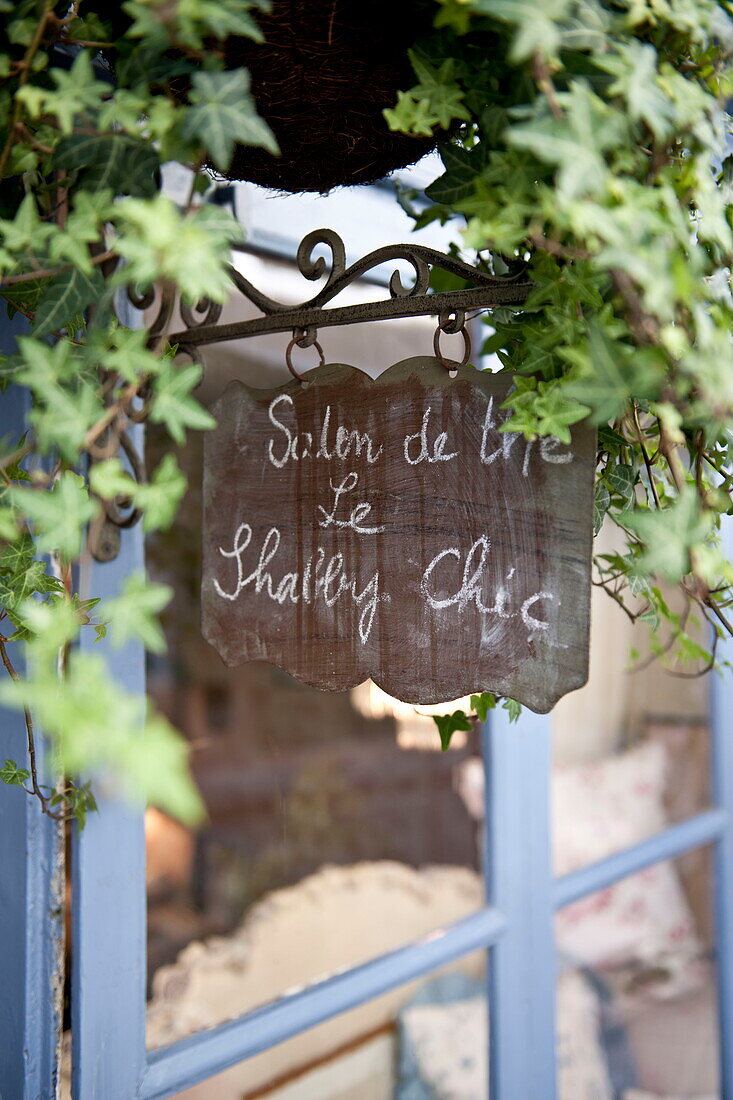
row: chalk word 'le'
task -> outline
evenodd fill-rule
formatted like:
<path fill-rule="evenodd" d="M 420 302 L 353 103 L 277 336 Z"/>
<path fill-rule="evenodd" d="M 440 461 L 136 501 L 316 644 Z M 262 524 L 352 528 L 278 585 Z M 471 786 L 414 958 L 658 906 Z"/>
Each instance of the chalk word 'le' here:
<path fill-rule="evenodd" d="M 340 529 L 348 528 L 359 534 L 376 534 L 385 531 L 385 526 L 364 527 L 361 524 L 371 512 L 372 505 L 364 501 L 359 503 L 352 509 L 348 519 L 336 519 L 336 513 L 339 507 L 341 497 L 355 488 L 359 480 L 358 474 L 352 470 L 337 486 L 331 478 L 330 485 L 334 495 L 333 505 L 330 512 L 322 505 L 316 506 L 322 517 L 318 522 L 320 528 L 327 528 L 332 525 Z"/>

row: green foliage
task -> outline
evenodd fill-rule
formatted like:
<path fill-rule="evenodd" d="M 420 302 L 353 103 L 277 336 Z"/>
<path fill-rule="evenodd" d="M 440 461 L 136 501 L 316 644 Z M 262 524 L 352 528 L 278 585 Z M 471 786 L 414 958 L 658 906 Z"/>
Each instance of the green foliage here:
<path fill-rule="evenodd" d="M 485 692 L 484 693 L 471 695 L 470 700 L 470 705 L 481 722 L 485 722 L 488 714 L 488 711 L 496 707 L 497 699 L 493 693 Z"/>
<path fill-rule="evenodd" d="M 469 699 L 471 710 L 468 714 L 462 710 L 457 710 L 447 715 L 436 715 L 432 717 L 438 729 L 442 751 L 446 751 L 449 747 L 454 731 L 471 731 L 475 722 L 486 723 L 489 711 L 495 709 L 500 701 L 500 697 L 491 692 L 483 692 L 478 694 L 472 694 Z M 501 702 L 502 708 L 507 711 L 508 718 L 511 723 L 518 721 L 522 710 L 521 704 L 511 698 L 503 698 Z"/>
<path fill-rule="evenodd" d="M 193 106 L 184 123 L 184 135 L 205 143 L 217 168 L 224 173 L 228 169 L 234 148 L 237 143 L 264 147 L 276 156 L 279 151 L 273 133 L 265 122 L 256 115 L 252 98 L 249 92 L 249 77 L 244 69 L 223 73 L 198 72 L 194 74 L 190 98 Z"/>
<path fill-rule="evenodd" d="M 19 768 L 16 762 L 6 758 L 4 765 L 0 770 L 0 781 L 10 785 L 24 786 L 25 782 L 30 778 L 30 772 L 24 768 Z"/>
<path fill-rule="evenodd" d="M 169 280 L 178 286 L 184 300 L 193 303 L 204 297 L 220 302 L 225 301 L 232 288 L 226 269 L 231 243 L 241 239 L 241 229 L 228 213 L 217 207 L 204 207 L 182 214 L 170 199 L 158 195 L 148 200 L 129 197 L 117 204 L 116 211 L 119 234 L 115 243 L 116 250 L 126 261 L 114 280 L 118 284 L 133 284 L 142 288 L 149 288 L 159 279 Z"/>
<path fill-rule="evenodd" d="M 422 134 L 450 121 L 454 132 L 440 149 L 445 171 L 425 192 L 431 205 L 417 213 L 403 194 L 401 202 L 421 226 L 436 218 L 461 230 L 463 254 L 495 273 L 527 272 L 535 287 L 522 309 L 495 311 L 484 350 L 520 376 L 505 406 L 512 413 L 503 430 L 570 441 L 573 425 L 587 417 L 599 428 L 594 527 L 597 533 L 606 519 L 622 528 L 626 552 L 597 558 L 598 581 L 632 618 L 650 625 L 653 650 L 670 663 L 709 667 L 714 658 L 690 634 L 695 612 L 719 635 L 732 632 L 733 570 L 717 543 L 721 516 L 731 512 L 733 413 L 733 156 L 725 150 L 732 123 L 725 110 L 733 94 L 733 10 L 724 0 L 621 0 L 437 0 L 433 31 L 427 27 L 411 53 L 416 81 L 385 114 L 390 127 Z M 659 581 L 679 586 L 685 611 L 681 612 L 663 597 Z M 439 120 L 436 103 L 447 107 Z"/>
<path fill-rule="evenodd" d="M 459 710 L 447 715 L 439 716 L 434 716 L 434 720 L 439 732 L 442 751 L 447 751 L 449 747 L 454 732 L 459 731 L 471 731 L 472 725 L 464 712 Z"/>
<path fill-rule="evenodd" d="M 58 771 L 74 775 L 82 771 L 97 773 L 103 786 L 110 792 L 144 800 L 152 798 L 164 809 L 189 821 L 201 816 L 201 803 L 186 770 L 186 747 L 159 715 L 147 714 L 145 700 L 124 694 L 109 674 L 102 656 L 74 649 L 68 655 L 65 677 L 58 678 L 56 640 L 68 644 L 75 630 L 66 605 L 33 604 L 24 610 L 33 636 L 25 645 L 29 672 L 21 681 L 8 680 L 0 684 L 0 700 L 10 705 L 32 708 L 37 723 L 51 740 Z"/>
<path fill-rule="evenodd" d="M 13 354 L 0 358 L 0 386 L 12 381 L 28 387 L 33 399 L 27 434 L 19 441 L 4 441 L 0 453 L 0 642 L 9 676 L 0 689 L 5 702 L 27 710 L 28 737 L 33 741 L 35 723 L 50 740 L 60 782 L 55 788 L 41 786 L 30 762 L 7 761 L 0 778 L 38 797 L 46 813 L 82 820 L 97 807 L 90 781 L 77 777 L 92 774 L 94 786 L 150 800 L 187 820 L 196 820 L 202 808 L 186 771 L 186 746 L 164 721 L 117 687 L 100 653 L 78 643 L 108 635 L 112 648 L 137 638 L 154 653 L 165 648 L 157 618 L 171 591 L 136 574 L 105 606 L 74 591 L 75 565 L 84 550 L 88 524 L 98 522 L 104 507 L 135 507 L 147 532 L 171 524 L 186 483 L 171 453 L 138 482 L 125 456 L 125 433 L 143 400 L 150 418 L 182 445 L 188 431 L 209 429 L 214 421 L 193 395 L 202 373 L 197 365 L 176 363 L 165 326 L 155 334 L 123 328 L 115 313 L 115 297 L 157 291 L 188 303 L 225 300 L 229 293 L 230 244 L 241 238 L 241 227 L 228 212 L 196 200 L 207 181 L 202 164 L 225 170 L 237 141 L 277 151 L 272 134 L 254 108 L 246 69 L 225 69 L 223 42 L 230 33 L 262 38 L 255 18 L 263 0 L 129 0 L 121 6 L 86 0 L 83 6 L 21 0 L 6 6 L 0 34 L 0 292 L 10 313 L 20 312 L 29 323 Z M 175 159 L 194 169 L 190 199 L 179 208 L 159 193 L 161 163 Z M 6 643 L 11 640 L 26 642 L 26 675 L 18 679 Z"/>
<path fill-rule="evenodd" d="M 107 602 L 102 609 L 107 620 L 111 622 L 111 634 L 113 642 L 119 646 L 132 639 L 139 639 L 150 652 L 160 653 L 165 651 L 165 640 L 157 617 L 160 612 L 169 602 L 172 596 L 172 590 L 169 586 L 150 583 L 141 572 L 127 577 L 121 595 Z"/>
<path fill-rule="evenodd" d="M 408 51 L 419 82 L 409 93 L 400 92 L 396 108 L 385 110 L 385 117 L 391 130 L 407 130 L 419 134 L 431 135 L 435 127 L 448 128 L 454 120 L 470 120 L 470 115 L 463 102 L 464 96 L 462 89 L 454 80 L 454 63 L 452 59 L 445 60 L 439 68 L 435 67 L 424 57 L 414 51 Z"/>
<path fill-rule="evenodd" d="M 49 490 L 18 487 L 10 490 L 9 494 L 11 501 L 31 524 L 35 538 L 36 551 L 40 553 L 56 554 L 66 564 L 79 557 L 85 526 L 97 512 L 97 506 L 90 497 L 84 478 L 66 469 L 59 475 Z"/>
<path fill-rule="evenodd" d="M 171 359 L 163 359 L 152 380 L 153 398 L 149 418 L 154 422 L 163 424 L 172 438 L 179 444 L 184 442 L 187 429 L 205 430 L 215 426 L 214 418 L 191 396 L 191 391 L 197 387 L 201 379 L 202 369 L 197 363 L 185 367 L 175 366 Z"/>

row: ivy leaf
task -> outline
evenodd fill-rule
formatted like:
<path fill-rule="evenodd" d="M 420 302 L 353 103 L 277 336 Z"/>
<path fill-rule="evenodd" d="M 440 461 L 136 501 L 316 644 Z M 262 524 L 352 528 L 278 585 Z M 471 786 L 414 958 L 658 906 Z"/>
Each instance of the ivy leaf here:
<path fill-rule="evenodd" d="M 165 639 L 157 619 L 158 614 L 170 601 L 173 591 L 169 586 L 150 582 L 141 571 L 127 577 L 121 595 L 108 601 L 104 607 L 103 612 L 111 625 L 111 637 L 115 645 L 122 646 L 129 640 L 136 638 L 140 640 L 148 651 L 156 653 L 164 652 L 166 647 Z"/>
<path fill-rule="evenodd" d="M 562 117 L 556 119 L 549 111 L 549 107 L 542 109 L 547 112 L 512 127 L 507 139 L 515 147 L 531 151 L 542 161 L 557 166 L 557 187 L 562 199 L 572 200 L 585 195 L 596 195 L 605 187 L 608 174 L 604 153 L 620 141 L 624 133 L 624 119 L 583 83 L 573 80 L 569 92 L 558 94 L 564 108 Z"/>
<path fill-rule="evenodd" d="M 440 154 L 446 171 L 425 189 L 425 194 L 434 202 L 451 205 L 473 197 L 476 183 L 486 165 L 489 154 L 483 142 L 471 150 L 456 145 L 448 144 L 441 147 Z"/>
<path fill-rule="evenodd" d="M 193 105 L 187 113 L 183 126 L 183 137 L 195 139 L 207 150 L 218 169 L 224 173 L 229 167 L 235 143 L 262 147 L 275 156 L 279 155 L 279 149 L 274 135 L 265 121 L 257 115 L 254 102 L 249 92 L 250 82 L 247 69 L 236 69 L 225 72 L 213 72 L 199 71 L 194 73 L 189 98 Z"/>
<path fill-rule="evenodd" d="M 125 693 L 112 677 L 104 660 L 97 654 L 73 649 L 69 654 L 66 676 L 59 681 L 56 670 L 56 655 L 42 634 L 28 644 L 30 675 L 21 682 L 0 682 L 0 699 L 17 708 L 32 704 L 40 725 L 52 740 L 60 769 L 73 775 L 90 769 L 101 776 L 102 783 L 123 795 L 151 803 L 191 823 L 201 819 L 203 807 L 187 768 L 188 747 L 163 718 L 146 712 L 145 699 Z"/>
<path fill-rule="evenodd" d="M 476 713 L 478 718 L 482 723 L 486 721 L 488 711 L 495 708 L 497 703 L 497 697 L 492 693 L 488 692 L 484 692 L 479 694 L 474 694 L 470 696 L 470 706 Z"/>
<path fill-rule="evenodd" d="M 179 503 L 186 489 L 186 479 L 172 454 L 166 454 L 147 484 L 139 485 L 135 493 L 135 503 L 144 510 L 142 522 L 143 528 L 146 532 L 169 527 L 175 517 Z"/>
<path fill-rule="evenodd" d="M 424 55 L 414 50 L 408 50 L 408 54 L 419 83 L 411 89 L 412 96 L 427 101 L 429 111 L 436 124 L 446 130 L 454 119 L 469 120 L 470 114 L 463 102 L 464 94 L 454 75 L 455 63 L 454 58 L 448 58 L 438 67 L 433 66 Z"/>
<path fill-rule="evenodd" d="M 528 435 L 552 435 L 565 444 L 571 444 L 570 426 L 587 418 L 588 408 L 574 399 L 567 386 L 555 381 L 537 382 L 535 377 L 525 378 L 517 377 L 514 390 L 502 405 L 502 408 L 511 408 L 513 416 L 501 426 L 500 431 L 521 431 Z"/>
<path fill-rule="evenodd" d="M 174 365 L 170 358 L 161 361 L 158 373 L 153 380 L 153 398 L 150 410 L 150 418 L 153 422 L 164 424 L 170 435 L 177 443 L 182 444 L 185 439 L 186 429 L 206 430 L 214 427 L 216 423 L 213 417 L 190 394 L 200 381 L 203 368 L 194 363 L 183 367 Z"/>
<path fill-rule="evenodd" d="M 18 488 L 10 489 L 11 498 L 35 527 L 37 549 L 42 553 L 57 553 L 67 562 L 72 561 L 79 553 L 86 524 L 97 514 L 98 504 L 90 498 L 84 479 L 71 471 L 65 471 L 56 479 L 52 491 Z"/>
<path fill-rule="evenodd" d="M 73 784 L 67 786 L 63 792 L 55 792 L 50 801 L 51 806 L 62 806 L 65 815 L 75 820 L 79 831 L 83 831 L 86 824 L 88 812 L 98 812 L 97 802 L 91 788 L 91 780 L 80 786 Z"/>
<path fill-rule="evenodd" d="M 139 383 L 141 375 L 152 375 L 158 373 L 162 361 L 172 357 L 173 351 L 168 347 L 161 358 L 147 347 L 149 332 L 145 329 L 128 329 L 113 322 L 107 330 L 95 328 L 88 334 L 85 347 L 85 357 L 95 370 L 101 366 L 107 371 L 116 373 L 128 383 Z"/>
<path fill-rule="evenodd" d="M 644 542 L 644 549 L 637 565 L 649 574 L 661 576 L 672 582 L 678 581 L 691 570 L 690 553 L 697 543 L 702 543 L 709 537 L 714 520 L 710 514 L 702 512 L 696 492 L 688 489 L 672 504 L 662 509 L 639 509 L 624 517 L 624 524 Z"/>
<path fill-rule="evenodd" d="M 507 711 L 510 723 L 514 723 L 518 721 L 521 716 L 522 710 L 522 705 L 514 699 L 509 698 L 505 698 L 502 704 L 503 708 Z"/>
<path fill-rule="evenodd" d="M 560 350 L 562 357 L 577 366 L 571 380 L 563 385 L 566 393 L 591 409 L 591 423 L 602 424 L 617 419 L 633 395 L 638 400 L 654 399 L 665 382 L 665 371 L 659 356 L 653 349 L 633 348 L 616 340 L 596 322 L 589 326 L 589 339 L 573 347 L 565 347 Z"/>
<path fill-rule="evenodd" d="M 210 204 L 183 214 L 178 211 L 174 203 L 163 195 L 158 195 L 153 199 L 124 198 L 115 206 L 115 219 L 120 231 L 116 241 L 116 249 L 128 262 L 116 272 L 114 280 L 117 285 L 137 285 L 148 288 L 161 279 L 167 279 L 178 286 L 185 301 L 197 302 L 202 296 L 218 302 L 225 302 L 231 293 L 232 286 L 227 267 L 230 260 L 232 242 L 242 238 L 242 227 L 231 214 Z"/>
<path fill-rule="evenodd" d="M 62 131 L 66 134 L 73 132 L 75 119 L 82 113 L 97 110 L 102 102 L 102 97 L 109 93 L 109 84 L 96 79 L 89 50 L 79 50 L 70 69 L 55 67 L 48 69 L 56 89 L 44 88 L 28 83 L 17 92 L 18 99 L 23 102 L 30 115 L 34 118 L 46 113 L 55 115 Z"/>
<path fill-rule="evenodd" d="M 608 91 L 609 96 L 623 95 L 628 103 L 629 115 L 635 121 L 644 121 L 659 141 L 665 139 L 674 128 L 676 111 L 673 100 L 665 93 L 657 78 L 657 53 L 652 45 L 632 40 L 599 59 L 599 67 L 616 77 Z"/>
<path fill-rule="evenodd" d="M 34 315 L 48 283 L 48 279 L 34 279 L 6 287 L 0 288 L 0 294 L 8 304 L 8 313 L 11 318 L 17 311 L 26 316 Z"/>
<path fill-rule="evenodd" d="M 608 425 L 601 425 L 598 429 L 598 444 L 599 450 L 606 452 L 611 457 L 616 457 L 629 446 L 623 436 Z"/>
<path fill-rule="evenodd" d="M 446 130 L 454 119 L 469 120 L 470 114 L 463 101 L 464 93 L 454 77 L 454 59 L 449 58 L 438 67 L 434 67 L 425 56 L 413 50 L 407 50 L 419 83 L 406 92 L 398 92 L 397 104 L 392 108 L 384 109 L 383 114 L 391 130 L 418 134 L 431 135 L 436 125 Z"/>
<path fill-rule="evenodd" d="M 25 782 L 30 778 L 30 772 L 24 768 L 19 768 L 16 762 L 7 758 L 0 770 L 0 781 L 12 786 L 24 786 Z"/>
<path fill-rule="evenodd" d="M 607 512 L 611 502 L 611 496 L 608 488 L 602 481 L 597 483 L 594 496 L 594 535 L 597 535 L 601 529 Z"/>
<path fill-rule="evenodd" d="M 157 193 L 160 167 L 160 158 L 153 145 L 148 141 L 130 134 L 120 133 L 100 134 L 73 134 L 62 138 L 54 151 L 53 160 L 54 167 L 66 171 L 79 171 L 83 173 L 81 178 L 85 188 L 98 192 L 109 189 L 114 195 L 127 195 L 149 198 Z"/>
<path fill-rule="evenodd" d="M 29 252 L 42 253 L 46 243 L 56 234 L 56 227 L 40 218 L 36 202 L 32 193 L 28 192 L 19 205 L 13 219 L 0 219 L 0 238 L 6 250 L 21 259 Z"/>
<path fill-rule="evenodd" d="M 0 540 L 5 540 L 12 542 L 18 535 L 18 531 L 16 515 L 13 509 L 9 507 L 2 506 L 0 509 Z"/>
<path fill-rule="evenodd" d="M 511 59 L 517 62 L 525 61 L 537 52 L 546 57 L 554 55 L 560 46 L 560 34 L 558 24 L 569 6 L 568 0 L 546 0 L 542 5 L 529 0 L 473 0 L 471 10 L 505 22 L 516 29 L 511 48 Z"/>
<path fill-rule="evenodd" d="M 58 579 L 47 572 L 44 562 L 33 559 L 21 570 L 12 573 L 4 571 L 0 560 L 0 604 L 9 612 L 16 612 L 23 603 L 33 595 L 38 594 L 45 595 L 51 593 L 63 591 L 63 587 Z"/>
<path fill-rule="evenodd" d="M 384 109 L 383 114 L 390 130 L 418 135 L 431 136 L 433 132 L 434 120 L 427 101 L 418 98 L 410 92 L 398 91 L 396 106 Z"/>
<path fill-rule="evenodd" d="M 134 497 L 137 487 L 137 482 L 123 469 L 119 458 L 112 458 L 93 463 L 89 470 L 89 481 L 93 492 L 106 501 L 111 501 L 120 496 Z"/>
<path fill-rule="evenodd" d="M 449 748 L 453 733 L 457 731 L 472 731 L 472 725 L 466 714 L 462 711 L 458 710 L 449 715 L 434 715 L 433 719 L 438 728 L 441 744 L 442 751 L 446 751 Z"/>
<path fill-rule="evenodd" d="M 127 497 L 143 510 L 142 524 L 145 532 L 168 527 L 175 516 L 180 501 L 186 488 L 186 481 L 173 455 L 169 454 L 164 457 L 148 482 L 138 483 L 123 468 L 118 458 L 106 460 L 91 465 L 89 476 L 91 490 L 104 500 L 113 500 L 117 497 Z"/>
<path fill-rule="evenodd" d="M 56 665 L 59 650 L 77 636 L 81 624 L 78 610 L 74 603 L 63 599 L 53 599 L 42 601 L 31 598 L 20 607 L 19 614 L 24 639 L 29 643 L 26 651 L 28 656 L 28 669 L 27 678 L 32 678 L 32 667 L 48 664 L 52 673 Z M 35 706 L 37 701 L 31 699 L 29 704 Z M 53 679 L 58 680 L 57 674 Z"/>
<path fill-rule="evenodd" d="M 36 430 L 39 451 L 49 453 L 56 449 L 70 462 L 77 460 L 79 452 L 83 447 L 86 433 L 102 413 L 103 409 L 97 391 L 90 385 L 83 383 L 71 391 L 61 386 L 50 387 L 44 396 L 43 403 L 31 411 L 29 418 Z"/>
<path fill-rule="evenodd" d="M 620 507 L 625 510 L 633 506 L 635 499 L 635 493 L 634 489 L 637 479 L 635 468 L 626 464 L 616 464 L 607 466 L 604 477 L 606 483 L 611 492 L 620 497 Z"/>
<path fill-rule="evenodd" d="M 93 268 L 90 274 L 75 267 L 71 271 L 62 273 L 51 279 L 41 297 L 36 310 L 34 336 L 41 337 L 61 329 L 73 318 L 82 313 L 87 306 L 99 299 L 104 287 L 104 282 L 99 268 Z"/>

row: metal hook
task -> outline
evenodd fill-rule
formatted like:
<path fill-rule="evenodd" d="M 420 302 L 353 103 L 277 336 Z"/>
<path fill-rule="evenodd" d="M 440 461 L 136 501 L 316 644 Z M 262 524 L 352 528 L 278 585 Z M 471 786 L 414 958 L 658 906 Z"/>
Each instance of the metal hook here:
<path fill-rule="evenodd" d="M 457 314 L 441 314 L 435 331 L 433 343 L 435 356 L 443 367 L 454 377 L 457 370 L 466 366 L 471 354 L 471 338 L 465 324 L 465 314 L 461 316 Z M 461 361 L 457 364 L 444 358 L 440 348 L 440 337 L 443 332 L 454 334 L 460 333 L 463 337 L 464 345 L 464 353 Z"/>
<path fill-rule="evenodd" d="M 287 347 L 285 355 L 286 364 L 291 374 L 304 386 L 309 384 L 308 380 L 293 366 L 292 359 L 292 351 L 295 346 L 304 347 L 313 346 L 319 354 L 319 366 L 325 366 L 325 359 L 322 347 L 316 338 L 316 334 L 314 330 L 302 329 L 296 329 Z"/>

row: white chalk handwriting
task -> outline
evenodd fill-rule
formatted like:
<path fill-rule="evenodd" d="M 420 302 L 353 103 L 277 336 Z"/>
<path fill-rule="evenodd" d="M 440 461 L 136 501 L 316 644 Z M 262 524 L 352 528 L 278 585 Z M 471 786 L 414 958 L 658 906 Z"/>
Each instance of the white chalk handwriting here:
<path fill-rule="evenodd" d="M 362 431 L 338 406 L 326 405 L 304 431 L 298 420 L 298 405 L 288 393 L 280 393 L 270 401 L 266 414 L 272 430 L 266 438 L 263 473 L 270 467 L 280 470 L 290 464 L 317 461 L 334 464 L 339 472 L 324 483 L 326 500 L 316 504 L 311 533 L 305 544 L 311 546 L 314 532 L 329 531 L 331 540 L 338 535 L 377 536 L 390 529 L 381 514 L 382 498 L 369 503 L 369 469 L 380 461 L 403 461 L 410 465 L 450 463 L 462 455 L 450 439 L 450 429 L 439 430 L 433 405 L 414 408 L 416 431 L 398 435 L 392 456 L 372 431 Z M 284 549 L 280 526 L 239 522 L 230 545 L 217 547 L 222 558 L 234 564 L 237 578 L 226 582 L 214 577 L 213 588 L 223 600 L 236 601 L 246 589 L 279 605 L 319 604 L 331 609 L 340 601 L 351 602 L 357 610 L 358 635 L 363 645 L 370 639 L 380 605 L 391 600 L 378 569 L 368 568 L 364 577 L 349 566 L 345 552 L 327 553 L 319 546 L 306 556 L 301 547 Z M 527 595 L 514 568 L 496 569 L 489 534 L 474 535 L 469 549 L 461 548 L 458 537 L 435 555 L 411 583 L 401 568 L 394 575 L 398 584 L 415 584 L 426 607 L 434 613 L 453 609 L 460 616 L 469 608 L 500 621 L 521 620 L 529 640 L 543 634 L 548 642 L 553 611 L 560 603 L 552 592 L 542 588 Z M 573 451 L 552 437 L 528 442 L 520 434 L 499 431 L 510 415 L 495 408 L 495 398 L 489 395 L 474 432 L 461 432 L 461 439 L 475 440 L 475 454 L 463 456 L 487 468 L 497 463 L 510 463 L 527 478 L 532 456 L 555 466 L 573 462 Z M 299 567 L 291 568 L 285 563 L 296 548 Z"/>
<path fill-rule="evenodd" d="M 380 533 L 385 530 L 385 526 L 365 527 L 361 525 L 371 511 L 371 504 L 364 502 L 358 503 L 352 510 L 348 519 L 336 519 L 336 513 L 342 496 L 354 489 L 358 483 L 358 474 L 352 470 L 337 486 L 331 478 L 330 483 L 334 496 L 331 512 L 321 505 L 316 506 L 323 517 L 318 521 L 319 527 L 326 528 L 333 525 L 339 528 L 350 528 L 358 534 L 373 534 Z"/>
<path fill-rule="evenodd" d="M 243 558 L 252 541 L 252 527 L 242 522 L 237 528 L 231 549 L 219 548 L 220 556 L 236 561 L 237 579 L 233 588 L 226 591 L 215 577 L 213 584 L 218 595 L 229 601 L 235 601 L 242 591 L 251 585 L 256 593 L 263 593 L 271 600 L 279 604 L 315 603 L 320 600 L 328 607 L 334 606 L 342 596 L 349 596 L 361 611 L 358 621 L 359 636 L 363 645 L 369 638 L 379 602 L 389 601 L 389 596 L 380 592 L 379 571 L 375 571 L 362 588 L 356 577 L 348 574 L 342 553 L 337 552 L 326 561 L 325 552 L 320 548 L 306 560 L 300 571 L 285 571 L 277 583 L 268 567 L 278 553 L 281 542 L 280 531 L 275 527 L 270 528 L 262 544 L 255 569 L 246 575 Z"/>

